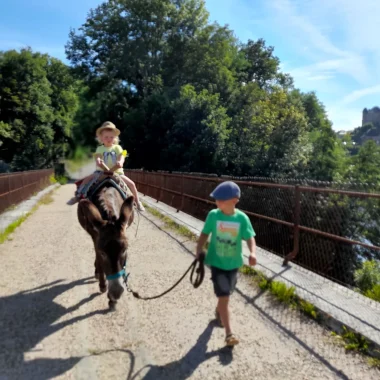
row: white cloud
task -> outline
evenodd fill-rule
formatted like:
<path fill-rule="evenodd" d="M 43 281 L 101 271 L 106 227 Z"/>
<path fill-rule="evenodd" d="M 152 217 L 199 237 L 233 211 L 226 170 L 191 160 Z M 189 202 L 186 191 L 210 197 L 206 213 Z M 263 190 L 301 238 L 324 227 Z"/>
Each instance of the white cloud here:
<path fill-rule="evenodd" d="M 327 29 L 314 24 L 311 20 L 309 15 L 313 15 L 314 9 L 320 9 L 321 5 L 319 1 L 312 0 L 308 2 L 297 3 L 297 1 L 283 0 L 273 0 L 270 4 L 276 14 L 277 20 L 283 32 L 288 34 L 295 42 L 299 46 L 304 47 L 299 51 L 304 51 L 313 61 L 324 59 L 321 63 L 316 64 L 316 69 L 321 69 L 323 65 L 339 73 L 346 74 L 356 81 L 361 84 L 366 84 L 370 79 L 370 74 L 367 65 L 366 58 L 354 51 L 340 48 L 334 44 L 329 36 L 323 33 L 321 29 Z M 334 20 L 329 18 L 332 22 Z"/>
<path fill-rule="evenodd" d="M 352 130 L 356 128 L 361 125 L 362 121 L 362 107 L 357 107 L 337 105 L 328 106 L 326 111 L 328 116 L 333 123 L 333 129 L 337 131 L 340 130 Z"/>
<path fill-rule="evenodd" d="M 376 95 L 380 94 L 380 85 L 376 85 L 371 87 L 360 89 L 361 90 L 356 90 L 352 92 L 348 95 L 343 98 L 342 103 L 343 104 L 349 104 L 357 101 L 360 99 L 369 95 Z"/>
<path fill-rule="evenodd" d="M 296 86 L 305 91 L 315 90 L 325 104 L 329 116 L 333 122 L 335 129 L 352 129 L 361 125 L 362 109 L 366 106 L 370 107 L 375 104 L 380 93 L 380 39 L 378 35 L 378 19 L 380 12 L 380 0 L 333 0 L 271 0 L 267 5 L 269 12 L 275 19 L 272 23 L 276 31 L 284 41 L 289 41 L 289 48 L 293 50 L 293 56 L 299 57 L 299 61 L 309 63 L 296 65 L 288 62 L 285 70 L 294 77 Z M 294 50 L 294 46 L 298 46 L 298 50 Z"/>

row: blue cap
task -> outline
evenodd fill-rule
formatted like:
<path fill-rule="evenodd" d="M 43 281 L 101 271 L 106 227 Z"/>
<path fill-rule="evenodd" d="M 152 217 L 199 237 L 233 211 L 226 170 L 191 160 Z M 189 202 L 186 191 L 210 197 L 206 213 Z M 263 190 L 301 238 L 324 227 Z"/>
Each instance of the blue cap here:
<path fill-rule="evenodd" d="M 227 181 L 222 183 L 218 185 L 210 195 L 210 196 L 216 200 L 224 201 L 225 200 L 229 200 L 235 198 L 240 198 L 241 194 L 241 192 L 239 186 L 235 183 L 231 181 Z"/>

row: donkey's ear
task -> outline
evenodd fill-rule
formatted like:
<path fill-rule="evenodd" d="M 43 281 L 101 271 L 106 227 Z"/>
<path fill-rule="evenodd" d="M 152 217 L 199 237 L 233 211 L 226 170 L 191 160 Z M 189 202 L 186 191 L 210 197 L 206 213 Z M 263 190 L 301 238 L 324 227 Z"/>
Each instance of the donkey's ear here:
<path fill-rule="evenodd" d="M 132 223 L 133 219 L 133 206 L 134 198 L 135 197 L 131 196 L 124 201 L 122 207 L 121 205 L 120 216 L 118 222 L 120 225 L 123 230 L 128 224 L 128 226 Z"/>
<path fill-rule="evenodd" d="M 86 199 L 80 201 L 78 205 L 78 216 L 80 221 L 84 224 L 83 226 L 90 234 L 93 232 L 97 233 L 102 226 L 106 224 L 106 223 L 102 218 L 99 211 L 93 203 Z"/>

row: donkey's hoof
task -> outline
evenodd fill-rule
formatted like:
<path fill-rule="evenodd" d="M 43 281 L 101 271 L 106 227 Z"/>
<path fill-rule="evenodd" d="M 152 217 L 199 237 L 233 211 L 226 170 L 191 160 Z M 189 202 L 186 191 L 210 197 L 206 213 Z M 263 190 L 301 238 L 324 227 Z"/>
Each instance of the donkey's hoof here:
<path fill-rule="evenodd" d="M 103 286 L 104 287 L 100 286 L 99 285 L 99 289 L 101 293 L 105 293 L 107 290 L 107 285 Z"/>
<path fill-rule="evenodd" d="M 116 310 L 116 306 L 117 302 L 116 302 L 109 300 L 109 309 L 112 311 Z"/>

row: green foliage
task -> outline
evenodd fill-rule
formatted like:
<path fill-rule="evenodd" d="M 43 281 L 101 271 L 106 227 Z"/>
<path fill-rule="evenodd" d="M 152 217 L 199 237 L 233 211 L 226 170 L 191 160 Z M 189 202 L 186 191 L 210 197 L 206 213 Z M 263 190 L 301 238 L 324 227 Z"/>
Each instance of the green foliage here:
<path fill-rule="evenodd" d="M 27 213 L 21 217 L 14 222 L 9 225 L 5 230 L 0 232 L 0 244 L 3 244 L 9 237 L 30 215 L 30 213 Z"/>
<path fill-rule="evenodd" d="M 202 171 L 204 167 L 204 163 L 208 162 L 208 170 L 213 171 L 220 169 L 225 161 L 224 150 L 229 131 L 228 128 L 230 120 L 226 113 L 226 109 L 219 104 L 219 96 L 210 94 L 207 90 L 203 90 L 198 94 L 193 86 L 188 85 L 181 88 L 180 97 L 173 102 L 173 110 L 175 121 L 171 130 L 168 134 L 168 147 L 166 153 L 167 155 L 175 165 L 172 169 L 176 168 L 181 170 Z"/>
<path fill-rule="evenodd" d="M 343 332 L 339 335 L 335 333 L 332 333 L 332 335 L 337 337 L 343 340 L 345 349 L 348 351 L 353 351 L 360 352 L 364 354 L 368 353 L 369 344 L 368 340 L 367 340 L 360 334 L 354 332 L 350 330 L 345 326 L 343 326 Z"/>
<path fill-rule="evenodd" d="M 380 284 L 377 284 L 373 286 L 372 289 L 369 289 L 366 291 L 364 293 L 365 296 L 370 298 L 378 302 L 380 302 Z"/>
<path fill-rule="evenodd" d="M 56 176 L 56 180 L 60 185 L 64 185 L 68 183 L 68 177 L 67 177 L 63 175 L 59 175 L 61 176 Z"/>
<path fill-rule="evenodd" d="M 255 276 L 258 275 L 258 271 L 253 268 L 249 266 L 244 265 L 244 266 L 239 269 L 239 272 L 243 274 L 251 276 Z"/>
<path fill-rule="evenodd" d="M 378 358 L 370 357 L 372 358 L 368 358 L 368 364 L 372 367 L 380 369 L 380 359 Z M 378 353 L 380 354 L 379 350 Z"/>
<path fill-rule="evenodd" d="M 159 219 L 163 221 L 166 227 L 167 228 L 187 238 L 192 241 L 197 241 L 197 237 L 194 233 L 184 226 L 181 225 L 177 223 L 170 218 L 164 215 L 157 210 L 145 204 L 144 205 L 144 206 L 149 213 L 150 213 Z"/>
<path fill-rule="evenodd" d="M 303 300 L 299 300 L 299 307 L 302 312 L 313 319 L 317 319 L 318 318 L 318 314 L 313 304 L 312 304 L 307 301 Z"/>
<path fill-rule="evenodd" d="M 363 263 L 361 268 L 355 271 L 354 276 L 355 282 L 360 291 L 365 294 L 373 290 L 376 285 L 380 285 L 380 262 L 373 260 L 368 260 Z M 376 295 L 376 290 L 375 293 Z"/>
<path fill-rule="evenodd" d="M 347 175 L 350 179 L 356 182 L 376 184 L 379 191 L 380 177 L 380 148 L 374 140 L 369 140 L 363 144 L 360 148 L 358 154 L 351 158 L 351 168 Z"/>
<path fill-rule="evenodd" d="M 50 192 L 42 197 L 34 207 L 27 213 L 26 213 L 18 219 L 10 224 L 5 230 L 1 231 L 0 232 L 0 244 L 2 244 L 6 241 L 9 240 L 10 235 L 32 214 L 37 210 L 40 205 L 45 205 L 49 204 L 53 202 L 52 193 L 53 192 Z"/>
<path fill-rule="evenodd" d="M 293 303 L 295 298 L 295 288 L 293 287 L 287 287 L 284 283 L 276 281 L 272 281 L 270 285 L 270 290 L 273 295 L 280 301 L 284 303 L 289 304 Z"/>
<path fill-rule="evenodd" d="M 258 283 L 259 288 L 264 291 L 265 290 L 269 289 L 270 287 L 270 282 L 265 278 L 261 278 Z"/>
<path fill-rule="evenodd" d="M 13 170 L 23 170 L 44 168 L 50 166 L 60 158 L 64 156 L 67 146 L 66 142 L 71 130 L 78 103 L 76 92 L 76 83 L 71 75 L 68 67 L 58 60 L 43 54 L 33 52 L 29 49 L 24 49 L 19 52 L 13 50 L 2 53 L 0 58 L 0 160 L 10 164 Z"/>
<path fill-rule="evenodd" d="M 106 2 L 90 12 L 86 22 L 78 32 L 72 31 L 66 48 L 67 54 L 84 85 L 81 95 L 81 103 L 73 132 L 78 142 L 93 145 L 94 130 L 105 119 L 113 120 L 122 130 L 122 142 L 131 154 L 127 166 L 149 169 L 198 171 L 242 175 L 305 176 L 312 158 L 312 145 L 308 139 L 308 121 L 313 115 L 313 103 L 306 110 L 299 94 L 298 100 L 289 92 L 292 88 L 292 79 L 279 71 L 280 63 L 272 47 L 267 47 L 262 39 L 241 44 L 227 27 L 209 23 L 203 0 L 155 1 L 114 0 Z M 323 111 L 318 117 L 330 130 L 332 129 Z"/>

